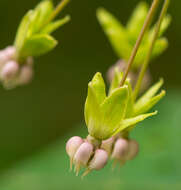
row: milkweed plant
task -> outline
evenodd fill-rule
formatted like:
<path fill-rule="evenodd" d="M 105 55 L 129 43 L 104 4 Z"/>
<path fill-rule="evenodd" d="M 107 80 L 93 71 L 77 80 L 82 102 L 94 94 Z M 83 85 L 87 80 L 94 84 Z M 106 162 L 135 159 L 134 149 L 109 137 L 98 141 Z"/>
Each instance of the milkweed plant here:
<path fill-rule="evenodd" d="M 11 89 L 17 86 L 22 85 L 29 83 L 32 79 L 33 75 L 33 68 L 34 58 L 45 54 L 54 49 L 58 43 L 56 39 L 53 38 L 51 34 L 60 27 L 62 26 L 70 20 L 70 16 L 66 16 L 63 18 L 55 20 L 56 17 L 67 4 L 70 0 L 62 0 L 58 6 L 54 7 L 52 0 L 43 0 L 34 9 L 27 12 L 20 23 L 17 32 L 15 39 L 14 44 L 0 51 L 0 80 L 3 85 L 6 89 Z"/>
<path fill-rule="evenodd" d="M 69 139 L 66 145 L 66 150 L 70 160 L 70 169 L 72 170 L 73 166 L 77 176 L 82 168 L 84 168 L 83 176 L 94 170 L 100 170 L 107 164 L 108 160 L 113 160 L 114 166 L 120 165 L 124 165 L 126 162 L 135 158 L 139 151 L 139 145 L 137 141 L 130 138 L 130 132 L 144 120 L 157 114 L 157 111 L 151 112 L 150 111 L 165 95 L 165 91 L 161 90 L 163 83 L 163 79 L 160 79 L 157 83 L 150 87 L 146 84 L 146 89 L 142 92 L 142 87 L 144 84 L 144 78 L 147 72 L 150 61 L 164 52 L 168 45 L 168 40 L 162 35 L 170 24 L 171 18 L 167 13 L 167 11 L 169 4 L 169 0 L 164 0 L 159 17 L 155 24 L 152 24 L 153 19 L 156 14 L 161 0 L 154 0 L 148 11 L 148 6 L 145 2 L 139 4 L 125 27 L 113 16 L 109 12 L 102 8 L 99 8 L 97 12 L 97 17 L 112 46 L 118 56 L 122 61 L 111 69 L 112 75 L 109 79 L 109 87 L 107 89 L 101 73 L 96 73 L 88 84 L 88 91 L 84 109 L 85 121 L 88 130 L 88 134 L 86 138 L 75 136 Z M 131 72 L 134 72 L 137 71 L 137 77 L 132 77 Z M 120 65 L 124 64 L 124 70 Z"/>

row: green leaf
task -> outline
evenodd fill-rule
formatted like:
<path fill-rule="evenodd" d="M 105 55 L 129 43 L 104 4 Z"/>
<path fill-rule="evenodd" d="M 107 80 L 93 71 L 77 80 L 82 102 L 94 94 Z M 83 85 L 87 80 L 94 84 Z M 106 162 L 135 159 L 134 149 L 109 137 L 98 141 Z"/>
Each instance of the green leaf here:
<path fill-rule="evenodd" d="M 28 11 L 26 15 L 23 18 L 21 22 L 17 31 L 17 32 L 14 44 L 18 52 L 20 50 L 23 45 L 25 40 L 27 36 L 28 29 L 31 22 L 31 18 L 33 14 L 33 11 L 31 10 L 29 11 Z"/>
<path fill-rule="evenodd" d="M 109 137 L 116 129 L 119 124 L 123 119 L 125 117 L 128 100 L 129 95 L 128 88 L 126 85 L 124 86 L 114 90 L 109 97 L 107 97 L 101 106 L 101 109 L 103 113 L 103 119 L 102 124 L 104 128 L 103 128 L 102 132 L 101 132 L 104 138 L 105 139 Z"/>
<path fill-rule="evenodd" d="M 136 43 L 135 42 L 141 30 L 147 15 L 148 11 L 148 7 L 147 3 L 143 2 L 142 2 L 138 4 L 131 17 L 129 20 L 129 21 L 127 25 L 127 29 L 129 34 L 130 40 L 131 38 L 132 43 Z"/>
<path fill-rule="evenodd" d="M 119 128 L 114 132 L 112 136 L 113 136 L 126 129 L 131 127 L 132 126 L 133 126 L 149 117 L 150 117 L 157 114 L 157 111 L 154 111 L 156 112 L 140 115 L 139 115 L 135 117 L 126 119 L 122 121 L 121 122 Z"/>
<path fill-rule="evenodd" d="M 58 29 L 58 28 L 62 26 L 68 22 L 70 21 L 70 16 L 69 15 L 65 17 L 64 18 L 51 23 L 44 27 L 42 31 L 41 29 L 41 33 L 44 33 L 49 34 L 53 32 Z"/>
<path fill-rule="evenodd" d="M 111 43 L 113 48 L 119 57 L 124 59 L 127 60 L 128 60 L 131 53 L 132 48 L 129 43 L 126 30 L 125 29 L 117 19 L 110 13 L 104 9 L 103 8 L 99 8 L 97 11 L 97 17 L 102 27 L 110 42 Z"/>
<path fill-rule="evenodd" d="M 91 83 L 89 83 L 88 88 L 88 95 L 86 100 L 84 112 L 86 125 L 87 125 L 89 133 L 91 136 L 95 137 L 99 134 L 101 133 L 99 131 L 101 128 L 102 114 L 100 108 L 100 106 L 97 100 L 97 98 L 95 92 L 95 91 L 92 86 Z"/>
<path fill-rule="evenodd" d="M 105 84 L 101 73 L 97 72 L 94 76 L 92 80 L 89 84 L 94 92 L 95 95 L 98 103 L 99 105 L 104 101 L 106 97 Z"/>
<path fill-rule="evenodd" d="M 42 35 L 35 35 L 28 39 L 26 41 L 21 51 L 21 55 L 22 57 L 35 56 L 39 56 L 46 53 L 50 51 L 57 45 L 57 41 L 52 37 L 48 35 L 44 34 L 40 34 Z"/>
<path fill-rule="evenodd" d="M 165 95 L 165 91 L 163 91 L 157 96 L 155 96 L 155 95 L 161 87 L 163 84 L 163 79 L 159 79 L 161 80 L 158 82 L 149 89 L 135 104 L 134 107 L 134 115 L 136 115 L 146 112 L 150 109 Z"/>
<path fill-rule="evenodd" d="M 154 97 L 153 97 L 143 104 L 141 106 L 141 104 L 134 107 L 134 115 L 137 115 L 142 114 L 147 112 L 155 105 L 165 96 L 166 92 L 163 90 L 162 89 L 161 93 Z"/>

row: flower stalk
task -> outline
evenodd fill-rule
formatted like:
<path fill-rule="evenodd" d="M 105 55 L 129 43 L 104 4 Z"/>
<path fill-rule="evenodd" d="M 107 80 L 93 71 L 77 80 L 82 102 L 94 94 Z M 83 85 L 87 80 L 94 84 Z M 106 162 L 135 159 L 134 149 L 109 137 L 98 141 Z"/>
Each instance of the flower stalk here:
<path fill-rule="evenodd" d="M 157 39 L 159 35 L 160 28 L 163 20 L 167 12 L 170 1 L 171 0 L 164 0 L 164 4 L 158 20 L 157 23 L 153 38 L 151 42 L 150 47 L 144 62 L 141 69 L 136 85 L 134 90 L 134 94 L 133 95 L 135 101 L 139 93 L 143 79 L 144 76 L 149 64 L 152 53 Z"/>

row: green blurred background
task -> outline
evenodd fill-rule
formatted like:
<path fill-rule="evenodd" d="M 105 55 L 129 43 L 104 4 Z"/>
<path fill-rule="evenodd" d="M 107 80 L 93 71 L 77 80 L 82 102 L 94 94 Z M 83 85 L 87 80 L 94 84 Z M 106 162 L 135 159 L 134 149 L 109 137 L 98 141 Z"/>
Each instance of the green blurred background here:
<path fill-rule="evenodd" d="M 67 180 L 72 179 L 72 186 L 79 188 L 80 181 L 72 175 L 66 174 L 66 169 L 68 172 L 68 160 L 63 150 L 67 138 L 74 134 L 79 135 L 79 126 L 83 121 L 83 110 L 87 87 L 88 82 L 96 71 L 101 71 L 104 75 L 111 64 L 117 61 L 117 58 L 112 50 L 110 45 L 96 19 L 95 12 L 98 7 L 103 6 L 113 13 L 125 24 L 134 7 L 140 1 L 136 0 L 123 0 L 119 1 L 101 0 L 94 1 L 82 0 L 72 0 L 68 7 L 62 12 L 62 16 L 68 13 L 72 18 L 71 22 L 54 33 L 60 43 L 54 51 L 42 57 L 36 59 L 35 70 L 35 77 L 33 81 L 30 85 L 6 92 L 1 86 L 0 89 L 0 114 L 1 118 L 0 137 L 0 173 L 4 175 L 9 185 L 9 178 L 15 178 L 12 173 L 18 171 L 23 175 L 21 169 L 15 166 L 17 162 L 23 167 L 28 159 L 32 160 L 32 167 L 29 175 L 37 174 L 42 178 L 34 177 L 41 181 L 48 180 L 47 176 L 43 176 L 44 172 L 36 173 L 36 165 L 43 163 L 45 156 L 44 166 L 51 163 L 55 162 L 52 168 L 47 168 L 46 172 L 50 171 L 50 175 L 55 176 L 62 176 Z M 178 126 L 181 124 L 179 116 L 179 107 L 181 100 L 181 80 L 180 73 L 181 65 L 179 60 L 179 56 L 181 44 L 180 32 L 181 26 L 180 17 L 181 19 L 181 1 L 171 1 L 171 5 L 169 11 L 173 18 L 171 26 L 166 34 L 170 43 L 169 49 L 152 63 L 151 70 L 155 81 L 162 76 L 165 80 L 165 87 L 168 92 L 167 97 L 158 108 L 163 116 L 157 117 L 152 121 L 146 122 L 145 125 L 156 125 L 160 124 L 158 128 L 150 129 L 151 133 L 145 130 L 136 133 L 146 150 L 149 149 L 153 151 L 142 152 L 136 164 L 123 169 L 125 173 L 125 181 L 133 180 L 140 162 L 142 166 L 139 179 L 143 177 L 145 172 L 152 178 L 159 180 L 159 175 L 162 181 L 159 188 L 157 188 L 153 185 L 150 189 L 165 189 L 164 184 L 169 183 L 168 179 L 172 178 L 177 182 L 172 182 L 176 189 L 181 189 L 181 185 L 179 182 L 181 174 L 176 172 L 179 157 L 181 158 L 180 154 L 175 153 L 180 149 L 175 147 L 179 140 L 172 145 L 172 140 L 180 139 L 181 130 L 176 132 L 173 125 Z M 23 1 L 25 0 L 0 0 L 0 6 L 1 10 L 0 15 L 1 28 L 0 33 L 0 49 L 13 43 L 16 30 L 20 20 L 27 10 L 34 7 L 39 1 L 35 0 Z M 164 171 L 155 173 L 154 168 L 148 167 L 150 159 L 156 169 L 162 161 L 153 158 L 147 159 L 143 159 L 149 155 L 164 151 L 167 147 L 164 143 L 168 143 L 173 156 L 167 155 L 168 152 L 157 159 L 163 159 L 163 164 Z M 28 188 L 15 183 L 18 179 L 7 190 L 17 189 L 20 190 L 51 189 L 51 188 L 40 186 L 37 180 L 37 185 Z M 119 189 L 116 185 L 120 186 L 119 177 L 120 172 L 118 172 L 107 187 L 112 187 L 112 182 L 115 186 L 115 189 Z M 57 180 L 57 186 L 52 188 L 53 190 L 60 189 L 71 189 L 71 185 L 65 186 Z M 107 179 L 111 178 L 110 167 L 105 172 L 97 173 L 96 176 L 103 175 Z M 48 148 L 47 154 L 40 155 L 40 151 L 48 146 L 48 144 L 54 144 L 55 140 L 56 144 Z M 32 183 L 31 179 L 25 175 L 26 179 L 20 177 L 20 181 L 25 179 L 25 184 Z M 159 134 L 156 142 L 152 143 L 151 137 L 156 134 Z M 58 151 L 60 146 L 60 151 L 54 155 L 48 153 L 50 149 Z M 131 189 L 134 185 L 127 188 L 127 182 L 121 182 L 126 190 Z M 85 188 L 91 181 L 94 182 L 94 177 L 90 177 L 90 181 L 84 182 Z M 39 155 L 34 165 L 32 155 Z M 58 156 L 60 159 L 60 165 L 64 164 L 62 171 L 58 164 Z M 161 144 L 159 151 L 154 152 L 154 148 Z M 169 116 L 174 113 L 174 122 Z M 6 169 L 12 171 L 10 175 L 6 173 Z M 165 169 L 169 175 L 164 178 Z M 58 172 L 55 166 L 60 169 L 60 175 Z M 6 185 L 1 188 L 0 189 L 5 190 Z M 174 135 L 168 136 L 174 131 Z M 143 183 L 147 186 L 147 180 Z M 170 162 L 175 165 L 169 166 Z M 105 185 L 100 187 L 106 189 Z M 58 4 L 58 0 L 53 1 Z M 143 134 L 146 133 L 147 139 Z M 177 177 L 173 176 L 175 172 Z"/>

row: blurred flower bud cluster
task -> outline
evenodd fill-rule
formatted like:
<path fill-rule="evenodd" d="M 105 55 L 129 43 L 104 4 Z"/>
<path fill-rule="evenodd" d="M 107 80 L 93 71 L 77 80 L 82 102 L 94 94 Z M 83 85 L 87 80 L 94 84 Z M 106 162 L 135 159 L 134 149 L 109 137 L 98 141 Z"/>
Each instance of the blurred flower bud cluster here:
<path fill-rule="evenodd" d="M 16 49 L 12 46 L 10 46 L 0 51 L 0 80 L 2 81 L 3 85 L 6 89 L 10 89 L 20 85 L 23 85 L 28 83 L 32 80 L 33 72 L 33 59 L 30 57 L 29 57 L 22 63 L 17 62 L 15 58 L 16 56 Z"/>
<path fill-rule="evenodd" d="M 80 138 L 82 137 L 75 136 L 71 138 L 70 138 L 67 143 L 66 146 L 66 151 L 70 158 L 70 168 L 72 171 L 72 167 L 73 163 L 75 165 L 75 169 L 76 175 L 78 175 L 81 168 L 85 168 L 86 169 L 82 176 L 84 176 L 86 175 L 93 170 L 99 170 L 103 168 L 106 164 L 108 160 L 108 154 L 104 149 L 100 148 L 100 142 L 89 136 L 85 139 Z"/>
<path fill-rule="evenodd" d="M 124 138 L 119 135 L 120 136 L 115 136 L 103 141 L 102 140 L 101 148 L 106 151 L 109 155 L 110 159 L 112 159 L 114 162 L 114 166 L 117 164 L 121 166 L 122 166 L 128 161 L 134 159 L 137 155 L 139 151 L 139 146 L 137 142 L 135 140 Z"/>

